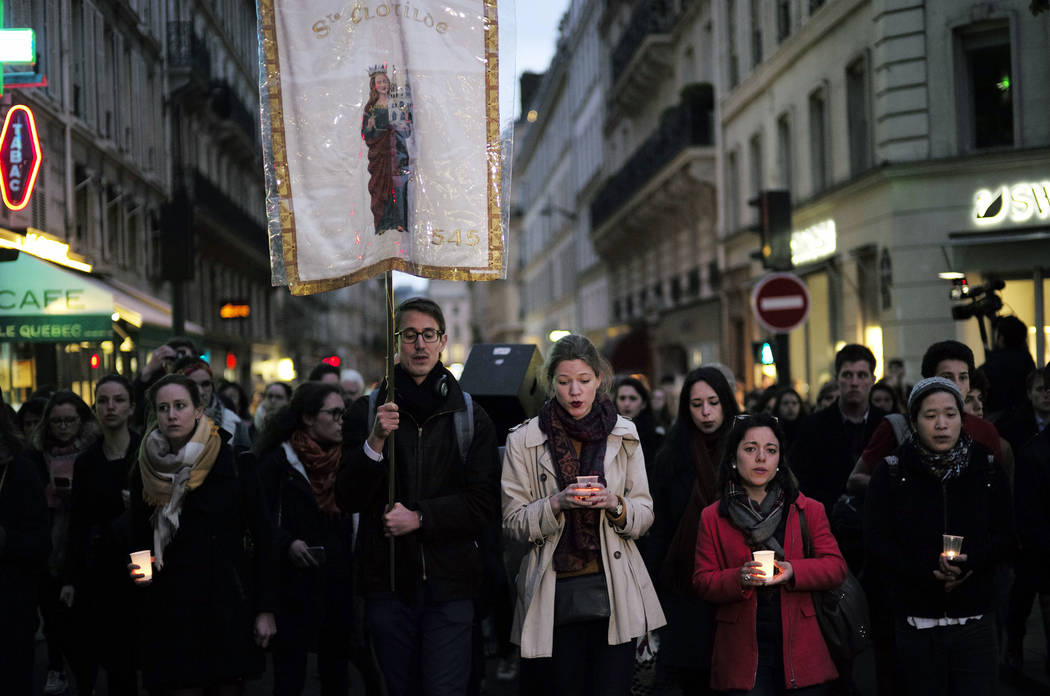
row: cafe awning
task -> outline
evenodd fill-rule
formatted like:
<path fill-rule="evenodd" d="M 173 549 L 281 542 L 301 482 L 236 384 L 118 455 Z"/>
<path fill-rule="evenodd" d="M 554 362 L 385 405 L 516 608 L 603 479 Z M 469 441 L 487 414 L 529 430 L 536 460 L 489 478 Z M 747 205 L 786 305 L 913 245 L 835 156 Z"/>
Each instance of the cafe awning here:
<path fill-rule="evenodd" d="M 159 345 L 170 338 L 172 322 L 170 305 L 116 280 L 105 281 L 89 274 L 68 270 L 24 252 L 19 252 L 13 261 L 0 261 L 0 341 L 27 342 L 69 342 L 114 340 L 114 322 L 121 320 L 135 335 L 136 340 Z M 203 336 L 203 327 L 188 322 L 185 329 L 190 335 Z"/>

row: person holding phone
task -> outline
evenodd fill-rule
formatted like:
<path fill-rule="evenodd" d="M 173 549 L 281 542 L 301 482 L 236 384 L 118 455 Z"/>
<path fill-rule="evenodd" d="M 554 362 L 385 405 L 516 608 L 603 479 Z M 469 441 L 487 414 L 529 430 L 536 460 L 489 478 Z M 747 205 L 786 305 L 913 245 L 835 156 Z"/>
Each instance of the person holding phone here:
<path fill-rule="evenodd" d="M 995 614 L 995 573 L 997 565 L 1009 559 L 1017 546 L 1009 482 L 989 451 L 963 430 L 964 396 L 955 382 L 942 377 L 928 377 L 915 384 L 907 402 L 912 434 L 873 472 L 867 494 L 863 536 L 870 560 L 879 568 L 887 603 L 893 613 L 897 668 L 907 679 L 897 679 L 897 694 L 995 694 L 998 656 Z M 944 535 L 962 536 L 961 553 L 950 558 L 945 552 Z"/>
<path fill-rule="evenodd" d="M 258 442 L 260 471 L 275 531 L 275 547 L 280 560 L 280 592 L 276 616 L 281 630 L 273 645 L 274 693 L 278 696 L 301 694 L 304 688 L 308 652 L 316 652 L 324 694 L 347 694 L 349 687 L 348 668 L 353 625 L 352 556 L 353 518 L 341 511 L 335 497 L 335 479 L 340 468 L 344 404 L 339 385 L 325 382 L 306 382 L 295 391 L 290 402 L 269 418 Z"/>
<path fill-rule="evenodd" d="M 531 681 L 526 690 L 544 688 L 555 694 L 626 696 L 630 693 L 635 650 L 634 639 L 664 625 L 665 618 L 636 542 L 653 523 L 653 508 L 641 445 L 633 422 L 619 415 L 607 391 L 611 369 L 586 336 L 570 335 L 559 340 L 550 351 L 544 371 L 552 394 L 536 416 L 509 432 L 502 475 L 504 535 L 529 546 L 530 551 L 521 558 L 516 579 L 517 594 L 511 640 L 520 646 L 522 679 Z M 582 476 L 594 477 L 594 483 L 579 481 Z"/>
<path fill-rule="evenodd" d="M 70 595 L 61 591 L 64 584 L 62 576 L 69 548 L 69 528 L 75 459 L 93 445 L 99 435 L 99 428 L 93 412 L 79 396 L 70 390 L 58 390 L 49 398 L 37 427 L 29 435 L 29 451 L 25 455 L 33 461 L 44 484 L 49 513 L 52 547 L 47 570 L 42 579 L 39 602 L 44 623 L 44 634 L 47 641 L 48 665 L 44 694 L 58 694 L 66 691 L 67 683 L 64 661 L 75 662 L 78 658 L 70 653 L 78 649 L 71 634 Z"/>

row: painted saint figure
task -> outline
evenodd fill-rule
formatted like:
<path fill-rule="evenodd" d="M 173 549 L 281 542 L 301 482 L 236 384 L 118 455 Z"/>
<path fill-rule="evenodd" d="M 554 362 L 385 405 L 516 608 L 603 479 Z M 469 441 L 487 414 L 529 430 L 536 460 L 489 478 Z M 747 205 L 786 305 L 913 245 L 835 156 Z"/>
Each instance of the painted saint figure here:
<path fill-rule="evenodd" d="M 392 229 L 404 232 L 407 228 L 407 195 L 408 181 L 411 175 L 408 141 L 412 134 L 412 117 L 410 99 L 405 95 L 398 99 L 397 89 L 393 89 L 385 64 L 370 67 L 370 94 L 362 115 L 362 136 L 368 148 L 368 161 L 370 205 L 377 235 Z"/>

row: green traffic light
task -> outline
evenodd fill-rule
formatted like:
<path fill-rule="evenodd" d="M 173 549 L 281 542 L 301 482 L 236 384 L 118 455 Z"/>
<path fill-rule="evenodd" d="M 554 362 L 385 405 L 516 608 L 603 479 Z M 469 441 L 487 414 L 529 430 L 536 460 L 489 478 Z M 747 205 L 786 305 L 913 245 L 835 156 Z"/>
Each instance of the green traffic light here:
<path fill-rule="evenodd" d="M 1011 86 L 1011 81 L 1009 76 L 1004 76 L 1002 80 L 996 83 L 996 87 L 1002 92 L 1005 92 L 1009 90 Z"/>

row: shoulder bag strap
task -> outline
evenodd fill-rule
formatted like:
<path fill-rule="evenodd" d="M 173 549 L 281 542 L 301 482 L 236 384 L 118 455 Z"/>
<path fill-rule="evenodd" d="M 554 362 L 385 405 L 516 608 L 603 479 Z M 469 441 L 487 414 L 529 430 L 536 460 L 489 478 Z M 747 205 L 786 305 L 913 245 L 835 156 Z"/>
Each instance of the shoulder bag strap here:
<path fill-rule="evenodd" d="M 794 506 L 798 513 L 802 536 L 804 557 L 812 557 L 812 543 L 805 514 L 802 508 L 796 503 Z"/>

